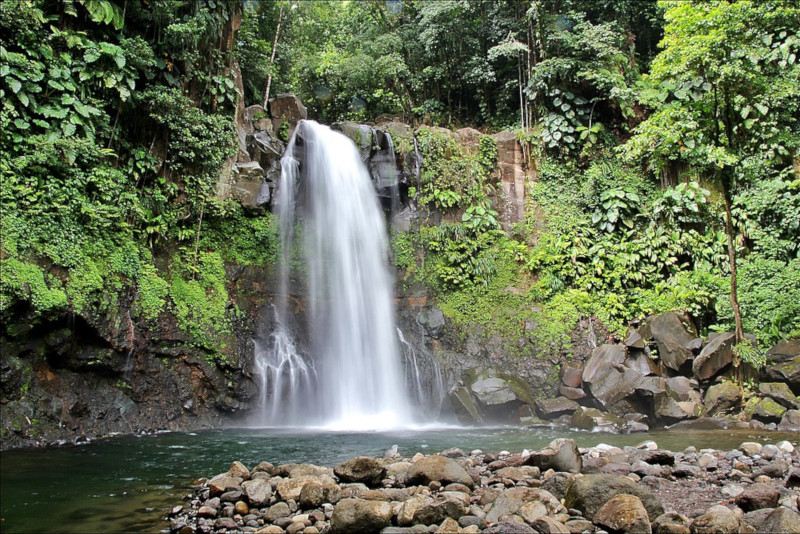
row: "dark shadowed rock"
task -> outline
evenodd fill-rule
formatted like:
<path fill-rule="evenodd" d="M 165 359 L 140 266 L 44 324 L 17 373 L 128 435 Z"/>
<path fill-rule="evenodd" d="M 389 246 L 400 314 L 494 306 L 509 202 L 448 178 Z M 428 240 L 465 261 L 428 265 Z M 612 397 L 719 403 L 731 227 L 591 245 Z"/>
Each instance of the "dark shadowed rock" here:
<path fill-rule="evenodd" d="M 800 430 L 800 410 L 788 410 L 784 413 L 779 425 L 779 429 L 784 430 Z"/>
<path fill-rule="evenodd" d="M 274 131 L 276 134 L 280 131 L 281 125 L 286 121 L 289 125 L 289 136 L 293 132 L 294 128 L 299 121 L 303 119 L 307 119 L 307 111 L 305 107 L 295 95 L 287 94 L 279 94 L 269 102 L 269 108 L 272 119 Z"/>
<path fill-rule="evenodd" d="M 693 362 L 692 369 L 695 377 L 701 380 L 708 380 L 712 378 L 731 364 L 733 356 L 732 348 L 734 343 L 735 337 L 734 333 L 721 333 L 709 341 L 698 356 Z"/>
<path fill-rule="evenodd" d="M 436 481 L 440 482 L 444 485 L 451 483 L 460 483 L 470 488 L 474 488 L 474 481 L 461 465 L 451 459 L 438 455 L 433 455 L 424 458 L 413 464 L 409 469 L 406 476 L 406 481 L 407 485 L 427 485 L 432 481 Z"/>
<path fill-rule="evenodd" d="M 589 391 L 603 406 L 607 408 L 635 392 L 643 377 L 641 373 L 621 364 L 625 359 L 626 348 L 622 345 L 602 345 L 594 350 L 591 357 L 584 370 L 583 380 L 587 385 Z"/>
<path fill-rule="evenodd" d="M 644 376 L 656 375 L 659 374 L 658 366 L 655 364 L 654 360 L 642 352 L 636 352 L 632 354 L 630 352 L 625 362 L 626 366 L 637 371 Z"/>
<path fill-rule="evenodd" d="M 552 419 L 564 415 L 572 414 L 579 406 L 577 402 L 564 397 L 557 397 L 557 398 L 537 400 L 535 403 L 537 415 L 544 419 Z"/>
<path fill-rule="evenodd" d="M 335 475 L 343 482 L 360 482 L 370 486 L 378 486 L 386 474 L 386 470 L 382 464 L 376 460 L 368 457 L 356 457 L 336 466 L 334 470 Z"/>
<path fill-rule="evenodd" d="M 640 533 L 647 534 L 652 531 L 648 514 L 639 498 L 629 494 L 618 494 L 613 497 L 602 506 L 593 517 L 593 523 L 611 532 L 632 533 Z"/>
<path fill-rule="evenodd" d="M 416 319 L 417 323 L 424 329 L 426 335 L 435 339 L 439 338 L 445 325 L 445 318 L 443 312 L 437 308 L 429 308 L 417 314 Z"/>
<path fill-rule="evenodd" d="M 664 509 L 657 497 L 647 489 L 638 485 L 628 477 L 604 474 L 590 474 L 573 480 L 566 492 L 564 504 L 568 508 L 575 508 L 582 511 L 585 517 L 593 517 L 602 506 L 615 495 L 622 494 L 634 495 L 640 499 L 648 513 L 650 521 L 664 513 Z"/>
<path fill-rule="evenodd" d="M 780 495 L 778 489 L 768 484 L 758 483 L 746 487 L 742 493 L 736 497 L 735 502 L 740 508 L 746 512 L 764 508 L 776 508 Z"/>
<path fill-rule="evenodd" d="M 590 358 L 583 369 L 582 376 L 583 382 L 592 383 L 600 380 L 605 373 L 605 368 L 609 367 L 614 363 L 621 364 L 625 361 L 626 353 L 626 348 L 622 345 L 618 345 L 604 344 L 594 349 Z"/>
<path fill-rule="evenodd" d="M 371 534 L 379 531 L 390 524 L 393 510 L 391 503 L 379 501 L 369 501 L 358 499 L 344 499 L 335 505 L 331 519 L 331 532 L 346 534 Z"/>
<path fill-rule="evenodd" d="M 544 516 L 545 517 L 540 517 L 534 520 L 531 525 L 535 532 L 542 534 L 569 534 L 569 530 L 561 523 L 550 517 Z"/>
<path fill-rule="evenodd" d="M 582 459 L 574 440 L 561 438 L 552 441 L 547 447 L 540 451 L 532 453 L 525 464 L 537 466 L 543 471 L 550 469 L 558 471 L 579 473 L 582 467 Z"/>
<path fill-rule="evenodd" d="M 646 343 L 642 336 L 637 330 L 633 328 L 629 328 L 624 343 L 627 347 L 631 348 L 640 349 L 645 349 Z"/>
<path fill-rule="evenodd" d="M 766 367 L 764 374 L 765 378 L 770 381 L 781 382 L 786 382 L 795 394 L 800 395 L 800 356 Z"/>
<path fill-rule="evenodd" d="M 782 341 L 767 351 L 766 356 L 767 362 L 769 365 L 773 365 L 790 361 L 800 357 L 800 339 Z"/>
<path fill-rule="evenodd" d="M 563 499 L 566 493 L 567 488 L 575 476 L 575 475 L 563 472 L 556 472 L 555 474 L 544 480 L 540 488 L 549 492 L 558 498 Z"/>
<path fill-rule="evenodd" d="M 657 345 L 659 357 L 665 366 L 679 372 L 686 362 L 692 360 L 693 354 L 688 347 L 697 336 L 695 327 L 685 318 L 674 312 L 669 312 L 650 319 L 646 326 Z"/>

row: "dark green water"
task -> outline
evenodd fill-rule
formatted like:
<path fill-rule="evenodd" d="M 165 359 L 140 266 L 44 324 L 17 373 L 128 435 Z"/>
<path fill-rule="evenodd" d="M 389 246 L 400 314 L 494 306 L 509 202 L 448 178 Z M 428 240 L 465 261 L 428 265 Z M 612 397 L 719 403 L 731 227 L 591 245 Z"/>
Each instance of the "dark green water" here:
<path fill-rule="evenodd" d="M 432 453 L 456 446 L 467 452 L 477 448 L 490 452 L 540 449 L 556 437 L 571 437 L 584 447 L 605 443 L 618 446 L 635 445 L 649 439 L 655 440 L 661 448 L 679 451 L 690 445 L 700 448 L 733 449 L 744 441 L 775 442 L 786 439 L 799 446 L 798 434 L 740 431 L 660 432 L 630 435 L 593 434 L 550 429 L 486 428 L 450 428 L 444 429 L 379 433 L 318 433 L 265 429 L 231 429 L 192 433 L 168 433 L 146 436 L 124 436 L 98 441 L 84 446 L 4 452 L 0 464 L 0 531 L 9 532 L 156 532 L 168 526 L 162 519 L 171 507 L 182 502 L 181 498 L 189 492 L 187 487 L 194 479 L 226 471 L 233 460 L 240 460 L 249 467 L 265 460 L 273 463 L 306 462 L 330 466 L 356 455 L 378 456 L 397 443 L 401 455 L 410 456 L 417 452 Z"/>

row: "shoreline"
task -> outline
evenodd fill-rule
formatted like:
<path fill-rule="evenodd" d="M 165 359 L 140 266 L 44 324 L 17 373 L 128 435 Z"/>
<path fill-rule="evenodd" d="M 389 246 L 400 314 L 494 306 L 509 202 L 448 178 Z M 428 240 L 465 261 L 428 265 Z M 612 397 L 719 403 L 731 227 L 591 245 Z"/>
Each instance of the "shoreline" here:
<path fill-rule="evenodd" d="M 508 532 L 669 532 L 673 533 L 730 532 L 800 532 L 798 489 L 800 485 L 800 453 L 788 440 L 773 444 L 745 442 L 730 450 L 687 448 L 677 453 L 662 449 L 653 441 L 645 441 L 634 447 L 617 447 L 603 444 L 579 449 L 574 440 L 559 438 L 540 451 L 488 453 L 451 448 L 436 454 L 402 457 L 390 449 L 383 458 L 355 457 L 331 468 L 312 464 L 273 465 L 266 460 L 250 468 L 235 460 L 228 471 L 198 482 L 184 505 L 176 505 L 168 516 L 170 533 L 254 532 L 261 534 L 300 534 L 378 532 L 388 534 L 423 532 L 503 533 Z"/>

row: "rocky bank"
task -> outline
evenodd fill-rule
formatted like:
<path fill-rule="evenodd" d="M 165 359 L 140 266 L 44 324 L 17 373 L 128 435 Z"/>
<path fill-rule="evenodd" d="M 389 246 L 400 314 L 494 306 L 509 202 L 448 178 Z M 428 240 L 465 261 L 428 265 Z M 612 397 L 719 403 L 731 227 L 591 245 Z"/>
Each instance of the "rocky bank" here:
<path fill-rule="evenodd" d="M 800 532 L 798 489 L 800 485 L 800 455 L 788 440 L 775 444 L 747 442 L 734 451 L 688 448 L 680 452 L 664 451 L 651 441 L 622 449 L 604 444 L 580 450 L 571 439 L 556 439 L 542 451 L 489 454 L 476 450 L 469 453 L 453 448 L 434 455 L 388 456 L 381 458 L 356 457 L 332 468 L 308 464 L 272 465 L 267 460 L 249 468 L 235 460 L 227 472 L 199 481 L 184 503 L 169 512 L 169 531 L 182 534 L 198 533 L 253 532 L 262 534 L 375 533 L 389 534 L 412 533 L 668 533 L 673 534 L 787 532 Z"/>

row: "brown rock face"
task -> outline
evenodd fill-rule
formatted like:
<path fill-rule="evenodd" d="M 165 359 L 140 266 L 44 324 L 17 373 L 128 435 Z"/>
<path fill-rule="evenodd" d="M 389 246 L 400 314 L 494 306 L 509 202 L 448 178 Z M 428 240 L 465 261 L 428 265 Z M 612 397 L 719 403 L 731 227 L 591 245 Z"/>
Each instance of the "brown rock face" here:
<path fill-rule="evenodd" d="M 295 95 L 289 94 L 280 94 L 270 101 L 269 105 L 270 113 L 272 117 L 273 127 L 276 134 L 280 131 L 281 125 L 285 122 L 289 124 L 289 137 L 299 121 L 307 118 L 307 111 L 305 107 Z"/>

